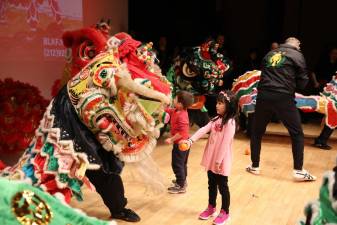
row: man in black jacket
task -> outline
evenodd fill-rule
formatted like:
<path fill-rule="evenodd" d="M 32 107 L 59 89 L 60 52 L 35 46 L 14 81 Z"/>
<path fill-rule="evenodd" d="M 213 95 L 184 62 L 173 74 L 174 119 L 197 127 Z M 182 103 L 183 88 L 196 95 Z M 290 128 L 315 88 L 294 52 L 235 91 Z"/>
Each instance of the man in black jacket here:
<path fill-rule="evenodd" d="M 251 147 L 251 155 L 252 165 L 247 166 L 246 171 L 255 174 L 261 173 L 259 167 L 261 144 L 261 139 L 274 112 L 288 130 L 292 143 L 292 150 L 294 167 L 293 176 L 296 181 L 313 181 L 317 178 L 302 168 L 303 164 L 304 140 L 304 136 L 301 124 L 300 116 L 295 103 L 295 89 L 302 89 L 306 86 L 308 79 L 305 60 L 300 50 L 300 41 L 294 37 L 290 37 L 278 48 L 267 53 L 262 62 L 262 68 L 261 79 L 258 86 L 258 94 L 252 128 L 250 147 Z"/>

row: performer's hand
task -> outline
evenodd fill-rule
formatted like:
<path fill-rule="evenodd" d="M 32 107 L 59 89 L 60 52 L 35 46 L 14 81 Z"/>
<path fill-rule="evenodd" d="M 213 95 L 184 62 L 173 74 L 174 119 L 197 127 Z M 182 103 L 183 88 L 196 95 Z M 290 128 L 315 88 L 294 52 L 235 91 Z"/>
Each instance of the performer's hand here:
<path fill-rule="evenodd" d="M 166 140 L 165 138 L 165 143 L 168 144 L 172 144 L 172 139 L 171 138 L 167 138 Z"/>

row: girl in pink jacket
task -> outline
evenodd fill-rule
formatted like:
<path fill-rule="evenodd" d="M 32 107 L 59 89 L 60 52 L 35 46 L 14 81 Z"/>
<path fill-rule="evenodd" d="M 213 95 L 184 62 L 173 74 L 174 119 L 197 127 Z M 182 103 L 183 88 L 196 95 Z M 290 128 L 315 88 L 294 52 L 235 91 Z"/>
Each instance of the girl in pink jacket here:
<path fill-rule="evenodd" d="M 205 126 L 199 129 L 191 138 L 183 142 L 190 146 L 194 142 L 207 133 L 210 132 L 207 144 L 205 148 L 201 164 L 207 170 L 208 178 L 209 200 L 209 204 L 206 210 L 199 215 L 199 218 L 205 220 L 216 214 L 216 204 L 217 188 L 222 196 L 222 204 L 220 212 L 213 222 L 215 225 L 223 225 L 229 218 L 230 195 L 228 185 L 228 177 L 230 173 L 232 165 L 232 155 L 233 157 L 232 148 L 233 140 L 236 129 L 236 124 L 235 120 L 238 110 L 237 101 L 234 95 L 229 91 L 221 91 L 217 98 L 216 110 L 218 115 L 214 118 Z"/>

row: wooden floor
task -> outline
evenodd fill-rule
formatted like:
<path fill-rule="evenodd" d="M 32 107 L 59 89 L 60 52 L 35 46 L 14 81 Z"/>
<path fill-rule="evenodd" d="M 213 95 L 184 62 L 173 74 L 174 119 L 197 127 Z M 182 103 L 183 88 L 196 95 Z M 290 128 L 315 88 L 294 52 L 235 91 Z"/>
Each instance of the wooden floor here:
<path fill-rule="evenodd" d="M 232 173 L 229 179 L 229 184 L 231 196 L 231 202 L 230 211 L 231 219 L 228 224 L 237 225 L 294 225 L 303 215 L 303 209 L 307 202 L 317 198 L 322 176 L 325 171 L 334 168 L 336 157 L 337 143 L 335 139 L 329 142 L 334 147 L 330 152 L 311 147 L 313 138 L 305 138 L 305 154 L 304 167 L 318 177 L 317 182 L 305 183 L 297 183 L 292 180 L 292 157 L 289 137 L 272 135 L 265 136 L 262 145 L 261 164 L 262 174 L 258 176 L 246 173 L 244 169 L 250 162 L 250 156 L 244 154 L 245 150 L 249 145 L 249 140 L 240 133 L 236 135 L 234 146 L 234 163 Z M 206 221 L 198 220 L 198 213 L 207 206 L 208 193 L 206 173 L 200 165 L 202 153 L 207 140 L 203 139 L 194 144 L 189 159 L 189 169 L 187 194 L 172 195 L 165 192 L 161 194 L 155 194 L 145 193 L 144 187 L 133 183 L 128 171 L 128 166 L 124 169 L 123 176 L 127 197 L 129 202 L 127 206 L 133 209 L 140 215 L 142 220 L 136 224 L 143 225 L 170 225 L 174 224 L 187 225 L 212 224 L 212 220 Z M 108 219 L 109 213 L 99 196 L 95 193 L 85 189 L 84 202 L 79 203 L 74 200 L 72 206 L 80 208 L 90 215 L 103 219 Z M 164 145 L 161 138 L 155 151 L 152 155 L 166 180 L 167 186 L 174 177 L 170 164 L 171 160 L 171 146 Z M 280 124 L 273 124 L 268 130 L 282 130 Z M 320 133 L 320 127 L 310 127 L 312 133 Z M 122 221 L 117 221 L 121 224 L 130 224 Z M 220 195 L 218 201 L 220 206 Z"/>

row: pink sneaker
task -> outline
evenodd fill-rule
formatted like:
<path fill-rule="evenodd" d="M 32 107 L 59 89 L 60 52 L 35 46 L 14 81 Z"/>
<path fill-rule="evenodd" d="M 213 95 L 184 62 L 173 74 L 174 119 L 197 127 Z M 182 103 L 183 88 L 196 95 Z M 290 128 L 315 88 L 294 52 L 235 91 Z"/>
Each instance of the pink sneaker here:
<path fill-rule="evenodd" d="M 218 225 L 223 225 L 230 219 L 229 214 L 228 214 L 223 210 L 220 211 L 220 212 L 213 222 L 213 224 Z"/>
<path fill-rule="evenodd" d="M 205 209 L 201 214 L 200 212 L 199 219 L 206 220 L 210 218 L 211 216 L 215 216 L 216 214 L 216 208 L 211 205 L 208 205 L 207 209 Z"/>

